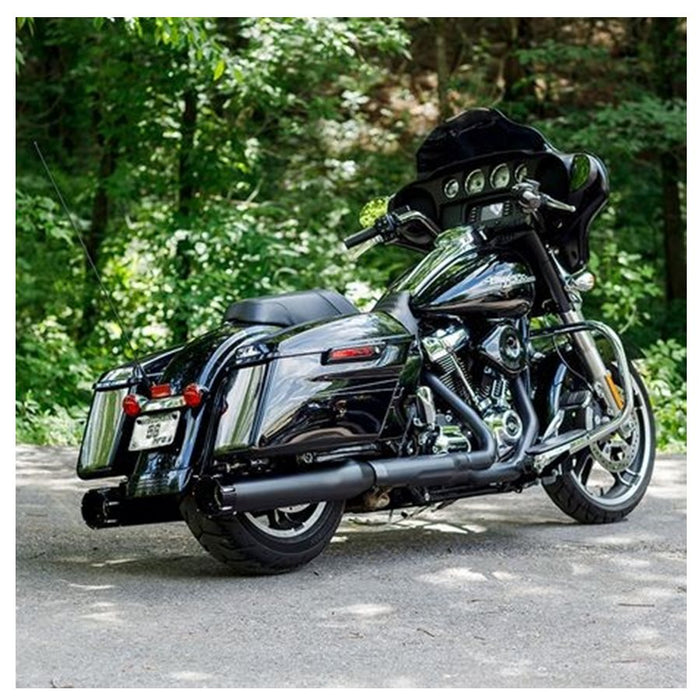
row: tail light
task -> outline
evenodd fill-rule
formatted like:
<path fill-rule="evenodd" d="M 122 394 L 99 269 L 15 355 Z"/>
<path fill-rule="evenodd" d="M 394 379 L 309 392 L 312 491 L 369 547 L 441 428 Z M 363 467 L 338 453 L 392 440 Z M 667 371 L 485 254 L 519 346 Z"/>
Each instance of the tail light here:
<path fill-rule="evenodd" d="M 171 394 L 171 389 L 170 384 L 160 384 L 158 385 L 153 385 L 150 389 L 151 398 L 156 399 L 169 397 Z"/>
<path fill-rule="evenodd" d="M 367 360 L 373 359 L 381 355 L 383 349 L 383 345 L 365 345 L 359 346 L 335 349 L 328 351 L 326 358 L 327 363 Z"/>

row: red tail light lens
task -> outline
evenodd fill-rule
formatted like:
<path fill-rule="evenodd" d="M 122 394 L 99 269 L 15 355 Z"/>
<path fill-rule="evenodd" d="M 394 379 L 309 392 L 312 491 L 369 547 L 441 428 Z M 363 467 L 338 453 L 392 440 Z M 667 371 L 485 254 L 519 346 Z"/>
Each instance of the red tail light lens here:
<path fill-rule="evenodd" d="M 168 397 L 171 395 L 171 388 L 169 384 L 161 384 L 152 386 L 150 390 L 151 398 L 156 399 Z"/>
<path fill-rule="evenodd" d="M 201 403 L 203 399 L 203 390 L 198 385 L 193 383 L 188 385 L 183 392 L 183 398 L 186 405 L 192 408 L 198 407 Z"/>
<path fill-rule="evenodd" d="M 133 394 L 127 394 L 124 398 L 122 404 L 124 413 L 130 417 L 134 417 L 139 415 L 141 411 L 141 403 L 137 395 Z"/>
<path fill-rule="evenodd" d="M 365 360 L 372 359 L 379 356 L 383 350 L 382 346 L 374 345 L 366 345 L 347 348 L 337 349 L 333 349 L 329 351 L 326 360 L 328 363 L 358 360 Z"/>

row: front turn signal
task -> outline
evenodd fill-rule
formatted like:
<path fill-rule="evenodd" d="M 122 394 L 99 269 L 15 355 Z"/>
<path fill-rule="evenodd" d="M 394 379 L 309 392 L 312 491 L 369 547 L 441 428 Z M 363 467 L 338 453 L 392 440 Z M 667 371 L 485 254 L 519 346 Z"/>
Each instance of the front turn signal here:
<path fill-rule="evenodd" d="M 585 271 L 573 278 L 570 283 L 571 287 L 577 292 L 584 293 L 592 290 L 596 283 L 596 278 L 591 272 Z"/>

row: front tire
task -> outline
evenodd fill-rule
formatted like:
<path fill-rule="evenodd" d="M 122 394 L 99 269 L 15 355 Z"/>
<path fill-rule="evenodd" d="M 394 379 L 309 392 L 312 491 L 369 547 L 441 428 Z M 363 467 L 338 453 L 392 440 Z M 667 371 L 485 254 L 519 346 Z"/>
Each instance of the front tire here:
<path fill-rule="evenodd" d="M 340 522 L 344 511 L 344 501 L 336 501 L 287 507 L 259 513 L 239 513 L 231 517 L 209 516 L 198 510 L 193 494 L 188 494 L 181 503 L 181 512 L 191 531 L 205 550 L 239 574 L 258 575 L 283 573 L 299 568 L 318 556 L 330 541 Z"/>
<path fill-rule="evenodd" d="M 655 456 L 655 425 L 649 398 L 641 378 L 635 368 L 630 366 L 634 399 L 633 416 L 629 424 L 633 428 L 626 438 L 615 433 L 592 449 L 587 447 L 562 462 L 564 474 L 553 483 L 544 486 L 545 490 L 555 504 L 566 514 L 584 524 L 598 524 L 615 522 L 623 519 L 640 503 L 646 491 L 652 475 Z M 616 467 L 614 460 L 615 455 L 621 460 Z M 625 450 L 634 450 L 634 453 L 625 454 Z"/>

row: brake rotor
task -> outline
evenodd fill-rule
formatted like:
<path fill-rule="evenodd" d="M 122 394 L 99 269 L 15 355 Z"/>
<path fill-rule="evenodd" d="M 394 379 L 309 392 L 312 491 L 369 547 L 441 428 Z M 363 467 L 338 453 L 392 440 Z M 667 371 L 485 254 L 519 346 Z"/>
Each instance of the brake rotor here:
<path fill-rule="evenodd" d="M 639 422 L 636 414 L 633 410 L 631 418 L 619 430 L 602 441 L 591 444 L 590 449 L 592 455 L 599 464 L 611 473 L 621 472 L 630 467 L 638 453 L 640 442 L 640 435 Z"/>

